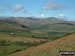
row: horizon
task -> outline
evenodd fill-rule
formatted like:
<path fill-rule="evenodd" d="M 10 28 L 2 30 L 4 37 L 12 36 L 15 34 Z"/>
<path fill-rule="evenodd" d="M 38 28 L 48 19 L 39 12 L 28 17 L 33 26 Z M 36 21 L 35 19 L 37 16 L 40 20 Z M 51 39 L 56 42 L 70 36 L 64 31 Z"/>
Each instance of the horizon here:
<path fill-rule="evenodd" d="M 75 4 L 75 0 L 13 0 L 15 1 L 11 0 L 6 0 L 8 1 L 4 0 L 0 0 L 0 17 L 40 17 L 44 18 L 49 17 L 54 17 L 68 20 L 73 21 L 75 21 L 74 17 L 75 19 L 75 14 L 74 16 L 75 12 L 75 7 L 74 6 Z"/>
<path fill-rule="evenodd" d="M 24 17 L 19 17 L 11 16 L 7 17 L 9 16 L 5 17 L 1 16 L 3 17 L 0 17 L 1 21 L 3 19 L 8 19 L 17 18 L 21 18 L 22 20 L 22 18 L 26 19 L 27 18 L 37 19 L 41 20 L 40 19 L 44 20 L 45 19 L 54 19 L 67 21 L 72 21 L 71 20 L 63 19 L 56 17 L 34 17 L 32 16 L 28 17 L 30 16 Z M 75 22 L 75 21 L 73 21 L 71 22 Z"/>

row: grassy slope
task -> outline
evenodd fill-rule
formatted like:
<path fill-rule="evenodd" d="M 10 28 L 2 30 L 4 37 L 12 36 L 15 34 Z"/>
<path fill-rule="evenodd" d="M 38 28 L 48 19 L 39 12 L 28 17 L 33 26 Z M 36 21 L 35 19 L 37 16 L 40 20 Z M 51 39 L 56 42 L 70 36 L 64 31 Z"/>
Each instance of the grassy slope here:
<path fill-rule="evenodd" d="M 15 24 L 9 21 L 4 22 L 0 21 L 0 31 L 1 33 L 0 33 L 0 40 L 6 40 L 6 41 L 14 42 L 14 41 L 23 41 L 24 42 L 30 41 L 33 42 L 35 39 L 37 41 L 45 40 L 45 39 L 43 39 L 44 37 L 51 40 L 54 40 L 57 39 L 58 37 L 63 36 L 64 34 L 58 32 L 62 32 L 65 31 L 68 32 L 68 31 L 73 32 L 74 31 L 75 26 L 72 26 L 71 27 L 69 25 L 65 25 L 66 28 L 65 28 L 65 30 L 63 29 L 63 30 L 61 30 L 61 27 L 63 28 L 61 25 L 63 25 L 63 24 L 54 24 L 54 25 L 52 24 L 53 26 L 49 25 L 49 26 L 48 25 L 46 30 L 46 26 L 44 24 L 48 24 L 49 23 L 50 24 L 50 21 L 49 22 L 48 21 L 45 21 L 46 23 L 43 23 L 43 21 L 38 24 L 38 22 L 35 21 L 34 23 L 30 23 L 31 25 L 30 27 L 32 27 L 32 28 L 39 28 L 39 26 L 44 25 L 45 28 L 41 28 L 41 29 L 35 29 L 35 30 L 31 30 L 31 33 L 30 33 L 24 30 L 24 28 L 21 27 L 21 25 L 18 24 Z M 2 51 L 2 53 L 0 52 L 0 56 L 5 56 L 7 53 L 11 53 L 12 52 L 12 50 L 19 50 L 20 49 L 20 50 L 23 50 L 30 47 L 26 47 L 26 46 L 18 46 L 18 45 L 5 46 L 5 47 L 2 47 L 0 45 L 1 48 L 0 51 Z M 30 50 L 29 51 L 27 50 L 28 52 L 27 53 L 29 54 L 29 56 L 32 55 L 32 56 L 36 56 L 38 54 L 38 52 L 36 52 L 36 51 L 39 51 L 37 50 L 33 52 L 33 54 L 32 53 L 30 54 L 28 52 L 30 52 Z M 42 55 L 42 53 L 40 52 L 40 55 L 39 56 L 41 56 L 41 55 L 44 56 L 44 55 L 46 56 L 47 52 L 46 51 L 44 55 Z M 11 36 L 10 33 L 14 33 L 14 35 Z M 51 32 L 54 32 L 55 31 L 56 32 L 51 34 Z M 32 36 L 35 36 L 35 38 L 32 38 Z M 70 28 L 67 30 L 67 28 Z M 36 49 L 36 48 L 33 48 L 33 49 Z M 32 52 L 32 49 L 31 49 L 31 52 Z M 36 52 L 37 54 L 34 54 Z M 25 54 L 25 53 L 22 53 L 22 54 Z M 27 25 L 30 24 L 28 23 Z M 36 23 L 35 25 L 34 23 Z M 41 25 L 40 23 L 42 23 Z M 57 28 L 56 30 L 55 28 Z M 57 29 L 60 28 L 60 29 Z M 32 25 L 34 25 L 32 26 Z M 36 26 L 34 27 L 34 26 Z M 41 29 L 43 29 L 41 30 Z M 48 33 L 48 32 L 50 32 Z M 58 33 L 56 34 L 56 33 Z M 42 38 L 40 39 L 40 38 Z M 31 21 L 30 21 L 31 22 Z M 58 22 L 58 21 L 57 21 Z M 48 22 L 48 23 L 47 22 Z M 52 23 L 52 22 L 51 22 Z M 50 26 L 51 26 L 51 27 Z M 54 28 L 54 29 L 53 28 Z M 73 29 L 72 28 L 73 28 Z M 72 29 L 72 30 L 71 29 Z M 24 30 L 24 31 L 23 30 Z M 56 37 L 57 37 L 57 38 Z M 39 48 L 39 47 L 38 47 Z M 7 52 L 7 53 L 6 53 Z M 43 53 L 44 53 L 44 52 Z M 5 53 L 6 53 L 6 54 Z M 3 55 L 4 54 L 4 55 Z M 48 56 L 48 55 L 47 56 Z"/>
<path fill-rule="evenodd" d="M 14 33 L 14 36 L 26 37 L 30 37 L 28 38 L 35 36 L 36 39 L 38 37 L 40 39 L 44 39 L 42 38 L 47 39 L 53 40 L 59 37 L 64 35 L 66 33 L 62 34 L 60 33 L 59 35 L 59 31 L 57 34 L 51 33 L 53 34 L 46 32 L 49 30 L 44 29 L 43 31 L 40 31 L 40 29 L 36 30 L 38 29 L 34 30 L 30 30 L 30 32 L 27 32 L 26 29 L 22 28 L 22 26 L 21 25 L 16 23 L 11 23 L 13 22 L 6 20 L 8 21 L 0 21 L 0 32 L 3 32 L 8 34 L 13 33 Z M 31 25 L 31 27 L 32 27 L 32 26 Z M 36 26 L 35 25 L 35 27 L 36 27 Z M 51 31 L 49 31 L 49 32 L 50 32 Z M 51 36 L 51 37 L 50 38 L 50 36 Z M 54 38 L 51 38 L 52 37 Z"/>
<path fill-rule="evenodd" d="M 10 29 L 15 30 L 24 30 L 19 24 L 13 23 L 10 21 L 1 21 L 0 19 L 0 31 L 3 30 L 12 30 Z"/>
<path fill-rule="evenodd" d="M 6 33 L 11 34 L 9 33 L 14 33 L 14 37 L 15 36 L 27 37 L 31 37 L 31 34 L 24 29 L 21 25 L 16 23 L 12 23 L 11 21 L 0 21 L 0 32 Z"/>
<path fill-rule="evenodd" d="M 34 48 L 31 48 L 27 50 L 16 53 L 15 53 L 11 55 L 8 56 L 58 56 L 59 51 L 60 49 L 64 51 L 75 51 L 75 33 L 72 34 L 67 36 L 66 36 L 60 39 L 58 39 L 54 41 L 44 44 L 38 46 Z"/>
<path fill-rule="evenodd" d="M 37 41 L 45 40 L 46 39 L 41 39 L 33 38 L 29 37 L 31 38 L 25 37 L 21 37 L 10 35 L 6 33 L 0 33 L 0 40 L 4 40 L 12 42 L 17 41 L 21 41 L 28 42 L 26 41 L 34 42 L 34 40 Z"/>
<path fill-rule="evenodd" d="M 7 20 L 4 21 L 6 22 L 0 21 L 0 32 L 5 32 L 9 34 L 9 33 L 13 32 L 15 36 L 27 37 L 31 37 L 35 36 L 36 37 L 43 38 L 44 36 L 45 40 L 47 38 L 48 39 L 52 39 L 53 40 L 64 35 L 65 34 L 70 32 L 74 32 L 75 30 L 75 24 L 74 26 L 75 23 L 73 22 L 61 20 L 52 18 L 44 19 L 37 19 L 37 20 L 26 18 L 11 18 Z M 30 33 L 26 31 L 25 30 L 20 24 L 25 24 L 28 28 L 26 29 L 29 29 L 31 33 Z M 55 39 L 50 38 L 50 36 L 54 38 Z M 14 23 L 17 22 L 19 23 Z"/>
<path fill-rule="evenodd" d="M 39 41 L 45 41 L 44 39 L 28 38 L 26 37 L 26 38 L 24 37 L 13 36 L 6 33 L 2 33 L 2 32 L 0 32 L 0 43 L 1 41 L 5 41 L 7 44 L 10 44 L 10 45 L 4 45 L 4 46 L 2 46 L 0 45 L 0 56 L 7 56 L 8 54 L 10 54 L 16 51 L 16 50 L 25 50 L 31 47 L 33 47 L 33 46 L 25 46 L 25 45 L 23 46 L 23 45 L 17 45 L 17 44 L 15 44 L 16 41 L 20 42 L 19 41 L 21 41 L 25 43 L 25 42 L 34 42 L 34 41 L 39 42 Z M 0 44 L 1 44 L 1 43 Z"/>
<path fill-rule="evenodd" d="M 28 27 L 32 30 L 42 30 L 43 32 L 47 31 L 46 32 L 50 31 L 49 32 L 53 31 L 60 32 L 58 31 L 64 32 L 62 31 L 69 32 L 73 32 L 73 29 L 75 31 L 74 27 L 75 29 L 75 22 L 67 21 L 62 20 L 52 17 L 51 18 L 41 19 L 36 19 L 36 20 L 33 18 L 17 18 L 13 19 L 15 18 L 10 19 L 11 21 L 15 21 L 21 24 L 26 24 L 24 25 L 30 26 Z M 63 25 L 64 25 L 64 26 L 63 27 Z"/>

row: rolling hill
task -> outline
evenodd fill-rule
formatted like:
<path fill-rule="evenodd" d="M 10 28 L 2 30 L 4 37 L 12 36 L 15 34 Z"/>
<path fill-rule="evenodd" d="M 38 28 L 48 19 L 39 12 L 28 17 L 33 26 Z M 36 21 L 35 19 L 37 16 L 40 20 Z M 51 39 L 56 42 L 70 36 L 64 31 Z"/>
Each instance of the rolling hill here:
<path fill-rule="evenodd" d="M 14 35 L 26 37 L 41 38 L 52 40 L 54 40 L 61 37 L 62 36 L 68 33 L 75 32 L 75 22 L 62 20 L 54 17 L 43 18 L 31 17 L 1 17 L 0 20 L 0 32 L 4 32 L 5 34 L 5 32 L 9 34 L 10 33 L 14 33 Z"/>
<path fill-rule="evenodd" d="M 53 17 L 46 18 L 42 18 L 32 17 L 24 17 L 26 18 L 22 17 L 8 17 L 3 19 L 6 21 L 10 21 L 14 23 L 16 23 L 22 25 L 22 24 L 28 27 L 29 29 L 34 30 L 42 30 L 40 31 L 44 30 L 42 31 L 47 30 L 47 32 L 52 30 L 53 32 L 53 30 L 56 31 L 65 31 L 66 30 L 67 32 L 70 28 L 70 30 L 73 30 L 68 32 L 73 32 L 71 31 L 75 30 L 74 28 L 75 26 L 75 22 L 69 21 L 67 21 Z M 61 29 L 62 27 L 63 29 L 63 30 Z M 63 25 L 64 25 L 64 26 L 63 27 Z"/>
<path fill-rule="evenodd" d="M 44 18 L 40 19 L 42 18 L 29 17 L 24 17 L 26 18 L 22 17 L 5 17 L 7 18 L 2 18 L 2 21 L 9 22 L 14 24 L 14 23 L 19 25 L 20 26 L 20 25 L 24 25 L 28 27 L 29 29 L 34 30 L 41 30 L 45 31 L 43 30 L 52 31 L 50 30 L 54 31 L 53 30 L 60 31 L 63 30 L 61 31 L 65 30 L 64 31 L 67 29 L 68 29 L 67 32 L 69 29 L 73 31 L 74 29 L 75 31 L 74 26 L 75 28 L 75 22 L 62 20 L 54 17 Z M 64 30 L 61 29 L 62 27 L 63 29 Z M 0 19 L 0 21 L 1 21 L 1 20 Z M 63 25 L 64 25 L 64 26 L 63 27 Z M 15 27 L 16 27 L 16 26 L 15 25 Z M 70 30 L 70 32 L 71 32 L 71 31 Z M 19 27 L 18 27 L 18 28 L 19 28 Z"/>
<path fill-rule="evenodd" d="M 28 37 L 18 36 L 16 34 L 16 36 L 8 34 L 9 33 L 0 32 L 0 56 L 8 56 L 6 55 L 10 54 L 24 50 L 25 50 L 32 47 L 42 44 L 46 42 L 48 41 L 44 39 L 40 39 Z"/>
<path fill-rule="evenodd" d="M 58 56 L 60 50 L 65 51 L 75 51 L 75 33 L 71 33 L 70 35 L 67 35 L 62 38 L 49 42 L 38 46 L 33 48 L 31 48 L 27 50 L 19 52 L 9 55 L 7 56 Z"/>
<path fill-rule="evenodd" d="M 65 50 L 72 50 L 75 46 L 71 44 L 75 44 L 74 43 L 74 39 L 75 33 L 73 34 L 70 33 L 75 32 L 75 22 L 62 20 L 54 17 L 44 18 L 40 19 L 42 18 L 30 17 L 25 17 L 27 18 L 21 17 L 1 17 L 0 20 L 0 48 L 1 46 L 0 52 L 0 56 L 5 56 L 9 55 L 10 56 L 16 56 L 14 55 L 19 56 L 19 55 L 22 56 L 27 56 L 25 55 L 30 56 L 49 56 L 49 55 L 53 56 L 57 55 L 59 54 L 57 54 L 60 49 Z M 70 44 L 68 44 L 69 42 Z M 70 34 L 72 35 L 69 35 Z M 70 36 L 67 36 L 68 35 Z M 50 43 L 47 43 L 48 42 Z M 38 47 L 35 47 L 36 46 Z M 54 55 L 53 54 L 54 52 Z"/>

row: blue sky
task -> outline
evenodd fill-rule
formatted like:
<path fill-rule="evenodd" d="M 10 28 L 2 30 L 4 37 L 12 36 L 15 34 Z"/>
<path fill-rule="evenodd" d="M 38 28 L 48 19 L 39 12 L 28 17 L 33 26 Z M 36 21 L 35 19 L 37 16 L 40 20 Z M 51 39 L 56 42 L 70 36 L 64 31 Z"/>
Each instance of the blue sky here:
<path fill-rule="evenodd" d="M 17 18 L 17 16 L 21 17 L 28 16 L 41 17 L 56 17 L 63 18 L 67 19 L 68 17 L 68 20 L 75 20 L 75 5 L 74 7 L 75 3 L 75 0 L 0 0 L 0 16 L 16 16 Z"/>

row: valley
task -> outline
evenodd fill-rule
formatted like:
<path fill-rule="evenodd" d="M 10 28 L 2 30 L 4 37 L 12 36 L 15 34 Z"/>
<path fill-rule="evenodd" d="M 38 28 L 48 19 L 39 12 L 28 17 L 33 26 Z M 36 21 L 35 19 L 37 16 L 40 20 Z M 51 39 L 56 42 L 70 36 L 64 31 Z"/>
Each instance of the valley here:
<path fill-rule="evenodd" d="M 73 39 L 73 42 L 74 42 L 75 22 L 69 21 L 61 20 L 57 18 L 52 17 L 48 18 L 40 19 L 41 18 L 36 19 L 38 18 L 26 17 L 28 18 L 19 17 L 15 18 L 17 17 L 6 17 L 8 18 L 0 19 L 0 56 L 27 56 L 25 55 L 30 56 L 47 56 L 51 55 L 53 56 L 58 55 L 57 52 L 61 49 L 63 50 L 70 50 L 74 49 L 74 46 L 70 47 L 72 46 L 69 46 L 69 44 L 68 44 L 69 48 L 68 46 L 68 49 L 66 47 L 67 47 L 67 43 L 72 41 Z M 63 46 L 62 46 L 65 42 L 66 44 Z M 71 43 L 71 45 L 74 44 L 74 43 Z M 69 40 L 72 39 L 71 41 Z M 67 42 L 65 41 L 68 40 Z M 52 54 L 55 53 L 54 55 Z M 58 47 L 57 45 L 58 43 Z M 65 49 L 63 48 L 65 47 Z"/>

